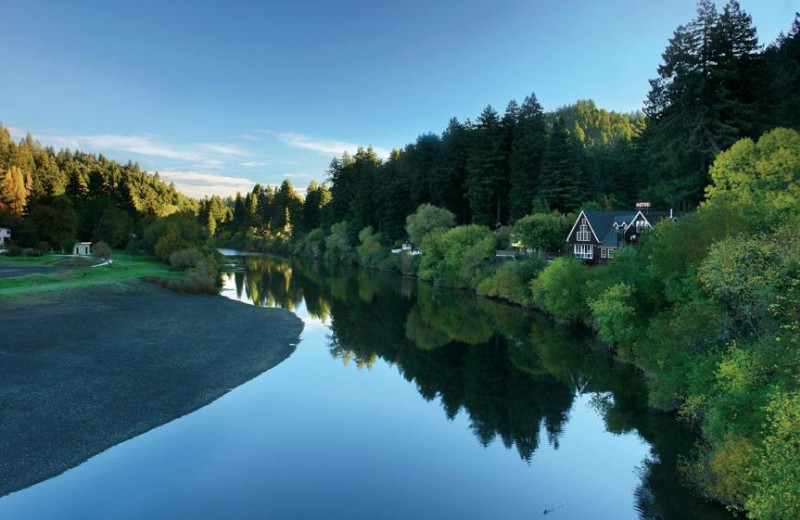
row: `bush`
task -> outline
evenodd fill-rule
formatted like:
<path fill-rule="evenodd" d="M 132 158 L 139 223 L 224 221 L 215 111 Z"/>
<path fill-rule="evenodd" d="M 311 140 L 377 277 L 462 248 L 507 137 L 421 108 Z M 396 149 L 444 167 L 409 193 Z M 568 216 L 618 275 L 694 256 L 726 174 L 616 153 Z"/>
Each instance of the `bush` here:
<path fill-rule="evenodd" d="M 362 229 L 358 235 L 360 245 L 356 247 L 356 254 L 359 265 L 369 268 L 377 268 L 383 263 L 390 252 L 381 246 L 382 233 L 374 233 L 372 227 L 369 226 Z"/>
<path fill-rule="evenodd" d="M 555 212 L 547 214 L 536 214 L 523 217 L 516 221 L 512 227 L 511 234 L 511 241 L 524 249 L 551 252 L 556 252 L 562 249 L 566 238 L 575 219 L 568 216 Z"/>
<path fill-rule="evenodd" d="M 312 230 L 298 241 L 293 252 L 297 255 L 308 258 L 320 258 L 324 255 L 325 249 L 325 235 L 322 229 L 317 228 Z"/>
<path fill-rule="evenodd" d="M 325 260 L 347 264 L 351 264 L 356 263 L 357 257 L 350 239 L 349 230 L 349 223 L 345 220 L 332 226 L 329 234 L 325 239 Z"/>
<path fill-rule="evenodd" d="M 479 283 L 477 289 L 478 294 L 507 300 L 520 305 L 527 306 L 531 305 L 533 301 L 530 286 L 531 281 L 544 269 L 546 263 L 543 257 L 538 256 L 521 260 L 509 261 L 500 266 L 494 274 Z"/>
<path fill-rule="evenodd" d="M 598 298 L 590 300 L 589 306 L 592 312 L 593 323 L 601 339 L 611 344 L 618 344 L 626 348 L 632 346 L 636 333 L 635 323 L 636 311 L 633 295 L 634 291 L 633 287 L 623 282 L 621 282 L 605 290 Z"/>
<path fill-rule="evenodd" d="M 421 245 L 426 235 L 436 230 L 440 230 L 444 231 L 455 226 L 456 223 L 454 214 L 448 210 L 434 206 L 430 204 L 422 204 L 415 212 L 406 218 L 406 230 L 410 243 L 417 245 Z"/>
<path fill-rule="evenodd" d="M 216 294 L 220 285 L 220 281 L 218 271 L 215 264 L 206 258 L 197 263 L 196 267 L 192 268 L 186 277 L 172 279 L 167 282 L 167 287 L 172 290 L 179 292 L 201 294 L 199 293 Z"/>
<path fill-rule="evenodd" d="M 92 254 L 95 258 L 99 258 L 105 261 L 111 258 L 111 249 L 107 243 L 102 241 L 95 243 L 92 247 Z"/>
<path fill-rule="evenodd" d="M 437 285 L 463 288 L 476 286 L 479 281 L 487 275 L 491 268 L 490 261 L 495 257 L 496 238 L 488 226 L 470 225 L 455 228 L 443 233 L 439 230 L 429 233 L 423 241 L 422 258 L 420 269 L 420 277 L 433 281 Z"/>
<path fill-rule="evenodd" d="M 187 249 L 174 252 L 169 256 L 169 263 L 174 267 L 180 269 L 185 269 L 195 267 L 205 258 L 203 254 L 195 248 Z"/>
<path fill-rule="evenodd" d="M 590 313 L 587 301 L 588 292 L 587 286 L 592 278 L 592 274 L 589 268 L 577 259 L 570 257 L 558 258 L 539 275 L 531 284 L 534 303 L 542 309 L 551 314 L 559 321 L 589 321 Z"/>

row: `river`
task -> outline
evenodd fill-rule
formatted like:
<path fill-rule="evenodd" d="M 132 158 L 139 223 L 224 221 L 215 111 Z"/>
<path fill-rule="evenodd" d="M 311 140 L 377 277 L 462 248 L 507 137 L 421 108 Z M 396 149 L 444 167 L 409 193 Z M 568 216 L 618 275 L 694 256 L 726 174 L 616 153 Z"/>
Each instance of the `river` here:
<path fill-rule="evenodd" d="M 729 519 L 724 509 L 695 497 L 679 484 L 678 458 L 690 456 L 694 437 L 671 417 L 647 410 L 645 383 L 636 369 L 614 362 L 588 329 L 561 327 L 539 314 L 476 297 L 469 293 L 438 289 L 410 279 L 251 255 L 231 258 L 238 268 L 226 275 L 222 295 L 251 304 L 289 309 L 306 322 L 300 345 L 289 359 L 203 408 L 114 447 L 59 476 L 0 499 L 0 512 L 10 518 L 446 518 L 659 519 Z"/>

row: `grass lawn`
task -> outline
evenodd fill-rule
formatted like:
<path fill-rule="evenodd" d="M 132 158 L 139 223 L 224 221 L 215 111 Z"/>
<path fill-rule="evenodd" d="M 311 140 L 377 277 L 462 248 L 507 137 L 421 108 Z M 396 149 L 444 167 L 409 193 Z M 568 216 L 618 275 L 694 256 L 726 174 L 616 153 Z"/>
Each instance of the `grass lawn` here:
<path fill-rule="evenodd" d="M 23 256 L 11 257 L 5 254 L 0 254 L 0 263 L 14 265 L 23 266 L 28 265 L 32 266 L 53 265 L 57 264 L 64 259 L 68 257 L 57 255 L 50 255 L 48 254 L 40 256 L 22 257 Z"/>
<path fill-rule="evenodd" d="M 165 278 L 174 278 L 182 276 L 182 272 L 175 270 L 155 257 L 143 255 L 133 256 L 120 252 L 112 255 L 114 263 L 110 266 L 68 268 L 45 274 L 39 273 L 0 279 L 0 297 L 11 298 L 39 293 L 102 285 L 116 285 L 122 288 L 122 283 L 129 280 L 150 276 Z M 28 258 L 18 258 L 0 257 L 0 263 L 8 263 L 18 266 L 37 266 L 58 265 L 65 258 L 47 255 L 42 257 Z"/>

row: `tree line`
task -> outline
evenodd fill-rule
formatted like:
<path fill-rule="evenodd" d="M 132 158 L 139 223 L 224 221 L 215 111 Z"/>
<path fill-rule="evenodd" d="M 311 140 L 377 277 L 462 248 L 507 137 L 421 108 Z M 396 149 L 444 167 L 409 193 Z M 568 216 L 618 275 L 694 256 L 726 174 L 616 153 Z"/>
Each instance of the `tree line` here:
<path fill-rule="evenodd" d="M 160 180 L 158 173 L 150 174 L 132 162 L 121 164 L 102 156 L 64 149 L 57 152 L 51 147 L 44 147 L 29 134 L 18 142 L 14 142 L 7 128 L 0 126 L 0 226 L 12 229 L 12 241 L 19 246 L 41 250 L 58 249 L 65 243 L 77 240 L 105 241 L 113 247 L 125 247 L 133 235 L 141 236 L 145 227 L 159 218 L 177 212 L 186 212 L 193 218 L 197 203 L 178 192 L 173 184 L 168 184 Z"/>

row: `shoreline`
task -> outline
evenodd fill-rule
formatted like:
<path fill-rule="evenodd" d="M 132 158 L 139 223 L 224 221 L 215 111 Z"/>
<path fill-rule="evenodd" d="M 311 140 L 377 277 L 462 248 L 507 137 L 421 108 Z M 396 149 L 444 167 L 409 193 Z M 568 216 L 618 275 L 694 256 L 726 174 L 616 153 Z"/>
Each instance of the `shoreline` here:
<path fill-rule="evenodd" d="M 290 311 L 255 307 L 219 296 L 179 294 L 139 281 L 125 284 L 125 288 L 103 286 L 52 293 L 47 297 L 13 302 L 0 300 L 0 328 L 5 339 L 0 353 L 0 497 L 54 477 L 117 444 L 201 408 L 287 359 L 294 351 L 304 324 Z"/>

